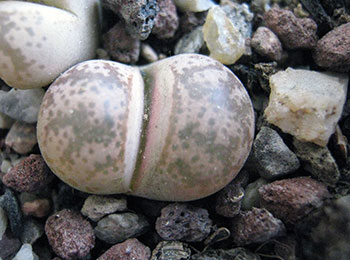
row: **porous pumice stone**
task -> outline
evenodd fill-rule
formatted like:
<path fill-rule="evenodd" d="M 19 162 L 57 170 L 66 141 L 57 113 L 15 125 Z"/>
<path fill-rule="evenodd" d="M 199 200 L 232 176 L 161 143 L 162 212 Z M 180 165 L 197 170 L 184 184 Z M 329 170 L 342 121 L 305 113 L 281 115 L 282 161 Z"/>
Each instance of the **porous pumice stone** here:
<path fill-rule="evenodd" d="M 337 123 L 340 118 L 345 101 L 347 92 L 348 80 L 348 75 L 342 74 L 312 71 L 308 70 L 287 68 L 286 70 L 277 73 L 271 76 L 269 81 L 271 90 L 268 107 L 265 110 L 264 114 L 268 122 L 277 126 L 284 132 L 291 134 L 301 141 L 314 143 L 321 146 L 326 146 L 330 136 L 334 133 Z"/>
<path fill-rule="evenodd" d="M 250 99 L 244 87 L 232 72 L 220 63 L 205 56 L 194 54 L 184 54 L 171 57 L 140 68 L 132 67 L 109 61 L 97 60 L 84 62 L 72 68 L 56 80 L 49 88 L 44 98 L 39 115 L 38 124 L 38 140 L 40 149 L 45 160 L 55 174 L 70 185 L 82 191 L 101 194 L 126 193 L 151 199 L 173 201 L 184 201 L 198 199 L 214 193 L 229 183 L 237 174 L 243 165 L 251 148 L 254 132 L 254 115 Z"/>
<path fill-rule="evenodd" d="M 98 42 L 99 26 L 99 0 L 42 0 L 44 1 L 34 0 L 30 2 L 20 1 L 0 1 L 0 78 L 4 80 L 11 87 L 23 89 L 44 87 L 49 84 L 63 72 L 79 62 L 90 59 L 94 57 Z"/>

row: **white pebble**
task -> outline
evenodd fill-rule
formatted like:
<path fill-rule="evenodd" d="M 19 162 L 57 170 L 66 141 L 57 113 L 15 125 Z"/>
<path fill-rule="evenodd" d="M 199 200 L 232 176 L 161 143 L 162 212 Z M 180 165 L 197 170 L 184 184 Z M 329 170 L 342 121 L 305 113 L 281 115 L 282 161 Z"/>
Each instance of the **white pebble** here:
<path fill-rule="evenodd" d="M 39 260 L 39 257 L 33 252 L 32 247 L 30 244 L 23 244 L 22 246 L 16 255 L 12 260 Z"/>
<path fill-rule="evenodd" d="M 173 0 L 173 1 L 177 8 L 178 8 L 182 11 L 200 12 L 208 10 L 210 8 L 216 4 L 213 1 L 209 0 Z"/>
<path fill-rule="evenodd" d="M 268 122 L 277 126 L 284 132 L 291 134 L 301 141 L 308 142 L 312 142 L 321 146 L 326 146 L 328 142 L 329 137 L 334 133 L 337 123 L 340 118 L 346 97 L 348 81 L 348 76 L 344 74 L 328 73 L 297 69 L 288 68 L 287 70 L 276 73 L 270 77 L 270 82 L 271 92 L 268 106 L 265 111 L 265 115 Z"/>

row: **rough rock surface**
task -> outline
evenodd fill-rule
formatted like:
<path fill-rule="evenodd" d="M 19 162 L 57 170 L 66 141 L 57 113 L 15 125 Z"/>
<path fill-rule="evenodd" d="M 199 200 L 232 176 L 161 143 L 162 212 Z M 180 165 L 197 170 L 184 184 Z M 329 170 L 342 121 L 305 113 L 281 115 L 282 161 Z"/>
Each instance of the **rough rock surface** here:
<path fill-rule="evenodd" d="M 39 88 L 40 89 L 20 90 L 16 89 L 12 89 L 8 92 L 0 91 L 0 111 L 3 113 L 16 120 L 28 123 L 35 123 L 37 120 L 41 102 L 45 92 L 43 89 Z"/>
<path fill-rule="evenodd" d="M 162 209 L 161 216 L 157 218 L 155 227 L 158 233 L 163 239 L 168 240 L 181 240 L 187 242 L 199 242 L 205 239 L 209 234 L 211 230 L 212 222 L 209 218 L 208 210 L 203 209 L 194 207 L 189 204 L 185 203 L 175 203 L 169 205 Z"/>
<path fill-rule="evenodd" d="M 94 195 L 90 195 L 85 201 L 83 206 L 81 210 L 81 212 L 83 215 L 96 222 L 106 215 L 119 211 L 125 211 L 127 208 L 127 202 L 125 198 L 117 198 L 109 196 Z"/>
<path fill-rule="evenodd" d="M 275 179 L 296 171 L 300 166 L 299 161 L 297 157 L 287 146 L 277 132 L 272 129 L 268 127 L 261 127 L 261 128 L 254 141 L 253 146 L 253 157 L 255 161 L 257 166 L 257 170 L 261 177 L 268 179 Z"/>
<path fill-rule="evenodd" d="M 316 63 L 318 65 L 333 71 L 348 72 L 350 71 L 350 23 L 346 23 L 336 28 L 329 32 L 320 39 L 317 43 L 313 56 Z"/>
<path fill-rule="evenodd" d="M 261 259 L 258 255 L 253 253 L 247 249 L 240 247 L 239 247 L 227 250 L 221 249 L 214 250 L 212 249 L 204 251 L 204 252 L 192 255 L 191 259 L 194 260 L 247 260 L 259 260 Z"/>
<path fill-rule="evenodd" d="M 298 139 L 302 141 L 315 143 L 321 146 L 326 146 L 331 135 L 335 130 L 336 126 L 341 114 L 346 97 L 348 81 L 348 76 L 344 74 L 338 74 L 288 68 L 275 74 L 270 77 L 270 84 L 271 92 L 268 106 L 265 110 L 265 116 L 268 122 L 277 126 L 283 131 L 293 135 Z"/>
<path fill-rule="evenodd" d="M 158 0 L 157 2 L 159 7 L 159 11 L 155 18 L 155 23 L 153 27 L 152 34 L 156 35 L 158 39 L 167 39 L 172 38 L 175 34 L 179 26 L 179 18 L 177 14 L 176 7 L 173 2 L 172 0 Z"/>
<path fill-rule="evenodd" d="M 147 220 L 143 215 L 139 215 L 132 213 L 121 213 L 119 214 L 111 214 L 101 219 L 97 224 L 95 228 L 95 233 L 98 238 L 110 244 L 113 244 L 121 242 L 129 238 L 136 237 L 146 232 L 149 228 L 149 224 Z"/>
<path fill-rule="evenodd" d="M 81 215 L 77 212 L 70 210 L 64 209 L 54 214 L 47 219 L 45 226 L 45 232 L 47 236 L 49 242 L 54 252 L 59 256 L 65 259 L 70 260 L 86 257 L 95 244 L 95 236 L 91 224 L 87 221 L 83 219 Z"/>
<path fill-rule="evenodd" d="M 20 192 L 33 192 L 38 191 L 44 188 L 53 180 L 53 175 L 47 166 L 44 160 L 41 155 L 33 154 L 27 157 L 14 166 L 3 178 L 3 183 L 7 186 L 12 188 Z"/>
<path fill-rule="evenodd" d="M 191 255 L 191 251 L 188 245 L 188 244 L 177 241 L 160 241 L 162 242 L 158 243 L 154 250 L 152 251 L 152 255 L 151 260 L 182 260 L 190 260 Z"/>
<path fill-rule="evenodd" d="M 36 132 L 36 128 L 35 124 L 29 124 L 18 121 L 16 121 L 12 126 L 6 137 L 5 142 L 6 145 L 10 147 L 15 151 L 20 154 L 24 154 L 29 153 L 37 142 Z"/>
<path fill-rule="evenodd" d="M 254 208 L 250 211 L 243 211 L 237 216 L 232 220 L 231 235 L 233 238 L 235 244 L 240 246 L 255 243 L 262 243 L 267 241 L 278 236 L 284 235 L 286 231 L 284 225 L 281 220 L 274 217 L 270 212 L 265 209 Z"/>
<path fill-rule="evenodd" d="M 274 7 L 264 14 L 264 20 L 266 24 L 273 32 L 277 34 L 279 38 L 282 42 L 284 47 L 288 49 L 297 49 L 302 48 L 307 49 L 311 49 L 316 46 L 317 38 L 316 32 L 317 30 L 317 25 L 312 19 L 306 18 L 297 18 L 291 11 L 278 8 Z"/>
<path fill-rule="evenodd" d="M 241 200 L 243 199 L 244 195 L 244 191 L 243 187 L 239 184 L 234 183 L 236 182 L 232 182 L 229 184 L 223 189 L 217 193 L 215 203 L 215 209 L 216 213 L 225 217 L 233 217 L 239 213 L 241 206 Z"/>
<path fill-rule="evenodd" d="M 336 184 L 340 177 L 340 172 L 337 164 L 331 153 L 327 147 L 321 147 L 312 143 L 303 143 L 294 138 L 293 143 L 297 155 L 303 163 L 303 168 L 307 171 L 311 173 L 314 177 L 327 185 L 332 186 Z"/>
<path fill-rule="evenodd" d="M 100 256 L 97 260 L 149 260 L 149 259 L 151 255 L 151 250 L 136 239 L 134 237 L 133 239 L 129 239 L 125 241 L 122 243 L 117 244 L 108 249 L 104 254 Z"/>
<path fill-rule="evenodd" d="M 267 184 L 259 188 L 259 192 L 261 200 L 261 207 L 263 207 L 270 211 L 273 215 L 286 223 L 294 223 L 306 216 L 314 209 L 321 206 L 324 199 L 328 197 L 329 193 L 325 185 L 309 177 L 298 177 L 296 178 L 286 179 L 275 181 L 269 184 Z"/>
<path fill-rule="evenodd" d="M 283 50 L 282 45 L 279 39 L 274 32 L 269 29 L 269 28 L 262 26 L 255 31 L 255 32 L 251 40 L 251 46 L 256 52 L 262 56 L 267 58 L 273 61 L 280 61 L 282 58 Z"/>

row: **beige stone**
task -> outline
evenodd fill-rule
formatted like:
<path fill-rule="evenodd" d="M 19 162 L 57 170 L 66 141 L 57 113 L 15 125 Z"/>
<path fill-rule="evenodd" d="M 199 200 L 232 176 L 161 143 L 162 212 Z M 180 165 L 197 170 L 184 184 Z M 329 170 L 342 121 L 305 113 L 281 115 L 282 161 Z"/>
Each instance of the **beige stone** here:
<path fill-rule="evenodd" d="M 288 68 L 287 70 L 276 73 L 270 77 L 270 82 L 271 92 L 268 106 L 265 111 L 265 115 L 268 122 L 277 126 L 284 132 L 291 134 L 301 141 L 312 142 L 321 146 L 326 146 L 329 138 L 335 130 L 338 121 L 341 115 L 347 92 L 348 76 L 344 74 L 338 74 Z"/>
<path fill-rule="evenodd" d="M 182 11 L 200 12 L 208 10 L 211 7 L 215 5 L 214 1 L 208 0 L 174 0 L 173 1 L 177 8 L 178 8 Z"/>

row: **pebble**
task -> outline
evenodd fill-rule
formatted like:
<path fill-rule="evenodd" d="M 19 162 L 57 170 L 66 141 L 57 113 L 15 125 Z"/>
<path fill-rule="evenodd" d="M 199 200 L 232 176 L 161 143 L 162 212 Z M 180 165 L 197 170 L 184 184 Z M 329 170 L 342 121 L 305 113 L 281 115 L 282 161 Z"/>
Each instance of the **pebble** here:
<path fill-rule="evenodd" d="M 205 22 L 203 26 L 203 30 L 204 40 L 210 52 L 210 57 L 213 58 L 226 65 L 234 64 L 245 52 L 245 39 L 239 31 L 233 24 L 222 9 L 218 6 L 213 6 L 209 11 Z"/>
<path fill-rule="evenodd" d="M 179 240 L 187 242 L 199 242 L 203 240 L 210 234 L 212 226 L 212 221 L 209 217 L 209 213 L 206 209 L 194 207 L 187 203 L 172 203 L 162 209 L 161 216 L 157 218 L 155 227 L 158 234 L 165 240 Z"/>
<path fill-rule="evenodd" d="M 238 248 L 228 249 L 210 249 L 203 252 L 192 255 L 192 260 L 261 260 L 261 259 L 258 255 L 253 253 L 247 249 L 240 247 L 236 247 Z"/>
<path fill-rule="evenodd" d="M 14 120 L 5 114 L 0 112 L 0 129 L 10 129 L 14 122 Z"/>
<path fill-rule="evenodd" d="M 215 6 L 215 3 L 213 1 L 209 0 L 190 0 L 192 1 L 184 0 L 173 0 L 173 1 L 177 8 L 184 12 L 188 11 L 195 12 L 201 12 L 205 11 L 214 6 Z"/>
<path fill-rule="evenodd" d="M 45 162 L 42 156 L 37 154 L 33 154 L 23 159 L 19 163 L 12 167 L 10 171 L 3 177 L 3 183 L 7 186 L 12 188 L 20 192 L 35 192 L 39 191 L 44 188 L 52 181 L 54 177 Z"/>
<path fill-rule="evenodd" d="M 328 69 L 334 71 L 346 72 L 350 72 L 350 22 L 335 28 L 322 37 L 317 43 L 314 53 L 313 57 L 317 65 Z"/>
<path fill-rule="evenodd" d="M 11 148 L 16 152 L 20 154 L 25 154 L 29 153 L 37 142 L 36 131 L 36 125 L 34 124 L 29 124 L 18 121 L 16 121 L 12 126 L 9 131 L 6 137 L 5 142 L 6 145 Z"/>
<path fill-rule="evenodd" d="M 0 205 L 6 213 L 10 226 L 12 233 L 15 237 L 20 237 L 21 234 L 23 230 L 23 218 L 21 210 L 19 204 L 15 195 L 14 192 L 7 188 L 2 196 L 0 196 Z"/>
<path fill-rule="evenodd" d="M 271 92 L 268 106 L 265 110 L 265 116 L 268 122 L 277 126 L 284 132 L 291 134 L 301 141 L 312 142 L 321 146 L 326 146 L 330 137 L 334 132 L 338 121 L 341 115 L 346 96 L 348 81 L 348 76 L 344 74 L 329 73 L 312 71 L 301 69 L 295 69 L 289 68 L 275 74 L 270 77 L 270 84 Z"/>
<path fill-rule="evenodd" d="M 93 221 L 97 222 L 98 221 L 104 216 L 118 211 L 118 212 L 127 210 L 127 202 L 125 198 L 124 197 L 118 198 L 113 197 L 109 196 L 95 195 L 90 195 L 85 201 L 83 206 L 81 210 L 81 213 L 85 216 L 86 216 Z"/>
<path fill-rule="evenodd" d="M 1 112 L 14 119 L 22 122 L 31 123 L 35 123 L 37 120 L 40 107 L 45 91 L 41 88 L 37 89 L 30 89 L 26 90 L 12 89 L 8 92 L 4 91 L 0 91 L 0 112 Z"/>
<path fill-rule="evenodd" d="M 303 143 L 294 138 L 293 143 L 297 155 L 303 163 L 303 168 L 308 172 L 314 177 L 327 185 L 334 187 L 338 181 L 340 177 L 340 172 L 338 168 L 337 164 L 331 153 L 327 147 L 321 147 L 312 143 Z"/>
<path fill-rule="evenodd" d="M 262 178 L 260 178 L 255 181 L 247 185 L 247 186 L 245 189 L 245 194 L 242 200 L 241 208 L 244 210 L 250 210 L 254 207 L 260 207 L 260 198 L 258 190 L 260 187 L 268 183 L 268 181 Z"/>
<path fill-rule="evenodd" d="M 151 255 L 151 250 L 140 242 L 135 238 L 131 239 L 129 239 L 121 243 L 117 244 L 113 246 L 97 259 L 98 260 L 149 260 L 149 259 Z"/>
<path fill-rule="evenodd" d="M 38 256 L 34 253 L 31 245 L 29 244 L 23 244 L 19 251 L 16 255 L 12 260 L 39 260 Z"/>
<path fill-rule="evenodd" d="M 0 208 L 0 240 L 1 240 L 7 228 L 8 222 L 6 213 L 2 208 L 1 206 Z"/>
<path fill-rule="evenodd" d="M 276 217 L 282 220 L 283 222 L 293 224 L 309 214 L 312 210 L 321 206 L 323 202 L 323 200 L 329 197 L 329 193 L 325 185 L 309 177 L 297 177 L 294 178 L 279 180 L 263 186 L 259 188 L 259 192 L 261 200 L 261 206 L 268 210 Z"/>
<path fill-rule="evenodd" d="M 228 19 L 233 23 L 234 27 L 238 29 L 238 30 L 245 39 L 250 38 L 251 38 L 252 34 L 252 22 L 254 17 L 254 13 L 250 12 L 249 7 L 246 3 L 240 4 L 236 2 L 229 0 L 221 0 L 220 2 L 220 6 L 221 8 L 225 13 Z"/>
<path fill-rule="evenodd" d="M 296 171 L 300 167 L 300 163 L 297 157 L 288 147 L 283 140 L 276 131 L 268 127 L 261 127 L 253 143 L 253 157 L 256 162 L 256 167 L 259 174 L 262 177 L 269 180 L 276 179 Z"/>
<path fill-rule="evenodd" d="M 251 40 L 251 47 L 260 55 L 269 59 L 270 60 L 275 61 L 279 61 L 282 59 L 283 55 L 283 50 L 282 45 L 279 39 L 275 33 L 268 28 L 263 26 L 260 26 L 256 31 L 253 36 Z"/>
<path fill-rule="evenodd" d="M 49 242 L 54 252 L 59 256 L 67 260 L 71 260 L 79 258 L 83 258 L 87 256 L 95 244 L 95 236 L 91 224 L 81 216 L 78 212 L 72 210 L 64 209 L 49 217 L 46 222 L 45 227 L 45 232 Z"/>
<path fill-rule="evenodd" d="M 177 241 L 161 241 L 152 252 L 152 255 L 151 260 L 190 260 L 191 258 L 191 251 L 188 245 L 188 244 Z"/>
<path fill-rule="evenodd" d="M 119 22 L 111 28 L 108 32 L 103 35 L 103 45 L 106 50 L 111 57 L 116 61 L 124 63 L 133 64 L 137 62 L 139 58 L 141 44 L 139 39 L 133 37 L 126 31 L 125 26 L 123 22 Z"/>
<path fill-rule="evenodd" d="M 312 218 L 313 225 L 311 225 L 310 233 L 303 232 L 303 238 L 300 244 L 305 257 L 305 259 L 322 260 L 346 260 L 350 259 L 350 250 L 349 246 L 350 240 L 350 195 L 341 197 L 326 204 L 324 206 L 321 210 L 317 219 L 317 222 Z M 310 224 L 306 227 L 310 229 Z"/>
<path fill-rule="evenodd" d="M 173 38 L 179 26 L 179 16 L 178 18 L 176 7 L 172 0 L 158 0 L 157 3 L 159 8 L 159 12 L 155 18 L 154 25 L 152 30 L 152 34 L 157 35 L 155 36 L 159 39 L 168 39 Z"/>
<path fill-rule="evenodd" d="M 141 235 L 145 233 L 149 228 L 149 224 L 145 217 L 141 215 L 139 215 L 132 213 L 122 213 L 120 214 L 111 214 L 101 219 L 97 224 L 94 231 L 96 235 L 99 239 L 104 241 L 110 244 L 113 244 L 121 242 L 129 238 L 136 237 Z"/>
<path fill-rule="evenodd" d="M 40 218 L 44 217 L 48 215 L 50 211 L 50 202 L 48 199 L 44 198 L 42 199 L 36 199 L 32 201 L 28 201 L 23 203 L 22 206 L 22 210 L 24 215 L 29 216 L 33 216 L 39 218 Z"/>
<path fill-rule="evenodd" d="M 6 174 L 7 173 L 9 172 L 12 166 L 11 161 L 4 159 L 3 159 L 1 163 L 1 172 Z"/>
<path fill-rule="evenodd" d="M 199 26 L 189 33 L 182 36 L 178 41 L 175 46 L 175 47 L 174 51 L 175 55 L 185 53 L 199 53 L 201 48 L 204 44 L 203 31 L 203 26 Z"/>
<path fill-rule="evenodd" d="M 243 187 L 239 184 L 234 183 L 236 182 L 232 182 L 229 184 L 223 189 L 217 193 L 215 201 L 215 209 L 216 213 L 222 216 L 227 217 L 233 217 L 239 213 L 240 211 L 241 205 L 241 201 L 244 196 L 244 191 Z"/>
<path fill-rule="evenodd" d="M 315 47 L 318 38 L 316 33 L 317 31 L 317 25 L 312 19 L 308 18 L 297 18 L 292 12 L 288 10 L 284 10 L 277 7 L 274 7 L 264 14 L 264 20 L 266 24 L 273 32 L 277 34 L 283 45 L 287 49 L 311 49 Z"/>
<path fill-rule="evenodd" d="M 27 244 L 33 245 L 44 233 L 44 228 L 43 224 L 31 218 L 27 218 L 24 223 L 24 227 L 23 232 L 21 235 L 21 239 L 22 243 Z"/>
<path fill-rule="evenodd" d="M 155 22 L 155 18 L 159 10 L 157 3 L 157 0 L 136 0 L 132 1 L 128 0 L 102 0 L 102 4 L 120 16 L 124 21 L 126 25 L 126 28 L 130 35 L 135 35 L 138 39 L 143 40 L 147 39 L 152 30 Z"/>
<path fill-rule="evenodd" d="M 17 253 L 21 246 L 21 242 L 17 238 L 13 238 L 13 237 L 9 235 L 9 232 L 6 232 L 2 237 L 2 239 L 0 239 L 0 258 L 4 259 L 5 260 L 10 260 Z"/>
<path fill-rule="evenodd" d="M 273 238 L 284 235 L 286 231 L 284 225 L 281 220 L 276 218 L 267 210 L 263 208 L 253 208 L 249 211 L 242 211 L 232 220 L 231 235 L 235 244 L 239 246 L 249 245 L 255 243 L 263 243 Z"/>
<path fill-rule="evenodd" d="M 143 58 L 149 63 L 157 61 L 159 58 L 158 59 L 158 54 L 156 52 L 149 44 L 145 43 L 141 43 L 141 51 L 140 53 Z"/>
<path fill-rule="evenodd" d="M 207 13 L 208 12 L 200 12 L 198 13 L 192 12 L 186 11 L 188 12 L 184 12 L 180 17 L 180 21 L 179 30 L 184 34 L 188 33 L 192 31 L 196 28 L 203 25 L 206 19 Z"/>

